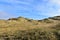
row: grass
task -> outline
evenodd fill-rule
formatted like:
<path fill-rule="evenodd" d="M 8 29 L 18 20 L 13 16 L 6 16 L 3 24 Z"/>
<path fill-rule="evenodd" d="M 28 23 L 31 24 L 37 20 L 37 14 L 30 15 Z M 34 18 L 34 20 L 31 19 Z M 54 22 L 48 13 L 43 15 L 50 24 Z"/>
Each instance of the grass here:
<path fill-rule="evenodd" d="M 16 18 L 16 19 L 14 18 L 14 19 L 9 19 L 9 20 L 0 20 L 0 40 L 60 40 L 60 21 L 55 21 L 55 20 L 52 21 L 52 20 L 49 20 L 49 19 L 44 19 L 44 20 L 32 20 L 32 19 L 23 18 L 23 17 Z M 18 19 L 16 20 L 16 19 Z M 54 22 L 53 22 L 54 21 Z"/>
<path fill-rule="evenodd" d="M 13 32 L 6 32 L 1 34 L 0 37 L 1 38 L 3 38 L 5 40 L 14 40 L 12 39 L 17 40 L 57 40 L 57 39 L 55 35 L 52 31 L 46 31 L 42 29 L 37 28 L 37 29 L 25 30 L 15 30 L 15 32 L 11 33 Z"/>

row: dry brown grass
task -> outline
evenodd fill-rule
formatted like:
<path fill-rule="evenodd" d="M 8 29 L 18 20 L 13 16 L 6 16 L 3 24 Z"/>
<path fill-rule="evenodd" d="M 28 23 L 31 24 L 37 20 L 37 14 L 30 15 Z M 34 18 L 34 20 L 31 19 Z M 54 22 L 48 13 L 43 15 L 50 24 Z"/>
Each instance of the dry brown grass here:
<path fill-rule="evenodd" d="M 20 18 L 19 16 L 18 20 L 16 17 L 17 20 L 13 19 L 7 20 L 0 20 L 0 36 L 0 40 L 1 40 L 5 39 L 4 40 L 60 40 L 60 24 L 59 26 L 60 21 L 50 19 L 40 20 L 42 21 L 38 20 L 27 19 L 22 17 Z M 6 37 L 7 38 L 5 38 L 5 37 Z M 1 38 L 4 38 L 2 39 Z"/>

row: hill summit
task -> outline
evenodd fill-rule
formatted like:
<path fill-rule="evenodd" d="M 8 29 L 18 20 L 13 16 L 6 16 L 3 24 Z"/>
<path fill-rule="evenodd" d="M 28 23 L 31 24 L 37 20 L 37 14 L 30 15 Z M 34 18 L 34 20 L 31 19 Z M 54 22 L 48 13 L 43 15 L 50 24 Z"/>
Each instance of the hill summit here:
<path fill-rule="evenodd" d="M 10 18 L 7 20 L 15 20 L 22 19 L 31 20 L 29 18 L 25 18 L 20 16 L 21 17 L 14 18 Z M 47 19 L 51 19 L 56 20 L 60 20 L 60 16 L 53 16 L 55 17 L 44 18 Z M 33 20 L 33 19 L 32 18 L 32 20 Z"/>
<path fill-rule="evenodd" d="M 0 40 L 60 40 L 60 16 L 53 16 L 55 17 L 51 17 L 40 20 L 35 20 L 27 18 L 21 17 L 14 18 L 10 18 L 7 20 L 0 20 Z"/>
<path fill-rule="evenodd" d="M 53 17 L 49 17 L 51 18 L 49 19 L 60 20 L 60 16 L 55 16 Z"/>

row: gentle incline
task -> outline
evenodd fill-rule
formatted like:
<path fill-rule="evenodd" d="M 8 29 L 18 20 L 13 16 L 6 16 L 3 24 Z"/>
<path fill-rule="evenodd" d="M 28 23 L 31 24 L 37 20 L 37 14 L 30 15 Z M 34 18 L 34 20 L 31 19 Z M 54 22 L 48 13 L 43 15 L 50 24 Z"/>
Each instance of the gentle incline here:
<path fill-rule="evenodd" d="M 55 17 L 51 17 L 40 20 L 35 20 L 22 17 L 14 18 L 10 18 L 7 20 L 0 20 L 0 40 L 60 40 L 60 16 L 53 16 Z"/>

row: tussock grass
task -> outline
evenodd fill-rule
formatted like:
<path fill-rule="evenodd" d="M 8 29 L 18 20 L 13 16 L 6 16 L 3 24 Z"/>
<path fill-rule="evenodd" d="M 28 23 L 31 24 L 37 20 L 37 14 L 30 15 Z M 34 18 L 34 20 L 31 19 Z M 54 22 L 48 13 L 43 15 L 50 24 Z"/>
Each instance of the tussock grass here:
<path fill-rule="evenodd" d="M 51 19 L 53 20 L 49 19 L 39 20 L 28 19 L 28 18 L 19 17 L 17 18 L 11 18 L 7 20 L 0 20 L 0 40 L 60 40 L 60 21 L 58 21 Z M 57 18 L 56 17 L 56 19 L 57 19 Z"/>

